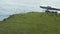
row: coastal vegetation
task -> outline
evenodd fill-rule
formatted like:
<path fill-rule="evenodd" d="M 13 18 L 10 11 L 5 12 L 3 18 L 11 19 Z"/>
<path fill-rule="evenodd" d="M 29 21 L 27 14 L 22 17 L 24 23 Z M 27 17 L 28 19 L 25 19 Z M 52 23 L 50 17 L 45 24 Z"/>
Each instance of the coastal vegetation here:
<path fill-rule="evenodd" d="M 30 13 L 20 14 L 16 14 L 11 17 L 11 18 L 1 21 L 0 22 L 0 34 L 60 34 L 60 14 L 50 13 L 36 12 L 28 12 Z"/>

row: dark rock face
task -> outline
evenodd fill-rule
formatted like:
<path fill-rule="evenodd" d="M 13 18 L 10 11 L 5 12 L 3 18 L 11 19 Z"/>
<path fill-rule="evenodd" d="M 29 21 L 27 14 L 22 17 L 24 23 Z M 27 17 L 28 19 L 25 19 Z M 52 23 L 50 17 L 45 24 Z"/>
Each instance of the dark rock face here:
<path fill-rule="evenodd" d="M 4 19 L 3 21 L 5 21 L 9 19 L 13 16 L 15 15 L 10 15 L 9 17 Z"/>
<path fill-rule="evenodd" d="M 8 20 L 6 19 L 2 20 L 4 21 Z"/>

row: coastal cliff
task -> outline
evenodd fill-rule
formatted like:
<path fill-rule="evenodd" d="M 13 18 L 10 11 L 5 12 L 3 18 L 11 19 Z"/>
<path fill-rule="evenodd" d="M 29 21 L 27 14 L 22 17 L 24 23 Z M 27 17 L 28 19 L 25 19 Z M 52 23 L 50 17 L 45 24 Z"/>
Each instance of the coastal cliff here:
<path fill-rule="evenodd" d="M 1 21 L 0 24 L 0 34 L 60 34 L 60 14 L 46 13 L 32 12 L 28 12 L 30 13 L 20 14 L 16 14 L 11 16 L 5 20 Z"/>

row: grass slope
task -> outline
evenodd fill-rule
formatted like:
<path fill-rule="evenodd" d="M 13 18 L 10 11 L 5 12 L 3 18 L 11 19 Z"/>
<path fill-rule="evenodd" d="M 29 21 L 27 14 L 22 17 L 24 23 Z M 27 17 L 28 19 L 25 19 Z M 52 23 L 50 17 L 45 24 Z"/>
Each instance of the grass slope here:
<path fill-rule="evenodd" d="M 8 19 L 5 21 L 0 22 L 0 34 L 60 34 L 60 16 L 58 15 L 47 13 L 49 14 L 45 13 L 41 13 L 35 12 L 29 12 L 31 13 L 21 14 L 17 14 L 12 17 L 13 18 Z"/>

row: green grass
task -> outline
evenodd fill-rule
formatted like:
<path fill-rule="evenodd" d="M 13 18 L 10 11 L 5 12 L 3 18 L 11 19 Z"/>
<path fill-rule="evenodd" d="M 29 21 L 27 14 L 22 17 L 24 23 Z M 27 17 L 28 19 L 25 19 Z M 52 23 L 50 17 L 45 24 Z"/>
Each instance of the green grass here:
<path fill-rule="evenodd" d="M 9 19 L 8 19 L 5 21 L 0 22 L 0 34 L 60 34 L 60 14 L 55 14 L 47 13 L 49 14 L 45 13 L 33 12 L 29 12 L 31 13 L 21 14 L 16 14 Z"/>

